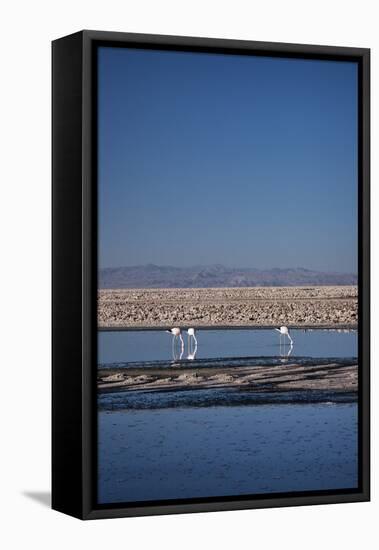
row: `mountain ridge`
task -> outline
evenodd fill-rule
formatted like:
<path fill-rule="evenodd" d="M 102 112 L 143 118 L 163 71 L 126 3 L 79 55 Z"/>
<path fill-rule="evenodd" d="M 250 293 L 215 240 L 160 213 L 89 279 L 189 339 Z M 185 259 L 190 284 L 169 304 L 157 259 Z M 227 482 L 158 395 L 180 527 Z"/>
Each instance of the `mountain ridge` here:
<path fill-rule="evenodd" d="M 147 288 L 205 288 L 275 286 L 332 286 L 357 285 L 357 275 L 350 273 L 326 272 L 311 270 L 302 267 L 290 268 L 272 268 L 268 269 L 246 268 L 229 268 L 220 264 L 202 265 L 187 267 L 161 266 L 154 264 L 146 264 L 146 265 L 111 268 L 103 268 L 99 270 L 99 289 Z"/>

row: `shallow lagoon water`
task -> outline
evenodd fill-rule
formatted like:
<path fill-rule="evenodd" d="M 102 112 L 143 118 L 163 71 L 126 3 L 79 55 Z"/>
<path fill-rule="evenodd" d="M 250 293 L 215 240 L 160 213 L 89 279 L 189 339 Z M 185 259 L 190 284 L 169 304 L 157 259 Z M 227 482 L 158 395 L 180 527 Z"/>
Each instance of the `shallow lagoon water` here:
<path fill-rule="evenodd" d="M 216 496 L 259 494 L 293 491 L 306 491 L 357 487 L 357 405 L 351 404 L 306 404 L 192 408 L 173 408 L 158 410 L 133 410 L 118 412 L 100 412 L 99 417 L 99 476 L 98 491 L 100 503 L 108 503 Z"/>
<path fill-rule="evenodd" d="M 284 356 L 291 350 L 286 338 L 282 336 L 282 345 L 280 345 L 279 333 L 272 329 L 249 330 L 229 329 L 231 330 L 198 330 L 196 335 L 198 342 L 196 359 L 210 358 Z M 114 363 L 124 363 L 141 361 L 172 360 L 172 336 L 162 331 L 134 331 L 99 331 L 98 336 L 98 363 L 103 365 Z M 290 357 L 357 357 L 357 331 L 317 330 L 294 330 L 290 332 L 294 342 Z M 188 349 L 187 335 L 183 331 L 183 337 L 185 344 L 184 360 Z M 176 355 L 179 356 L 180 346 L 176 345 Z"/>
<path fill-rule="evenodd" d="M 99 459 L 98 492 L 99 503 L 136 502 L 155 500 L 322 490 L 353 489 L 358 484 L 357 437 L 357 406 L 355 394 L 337 394 L 324 391 L 255 394 L 227 389 L 160 392 L 114 392 L 99 394 L 98 455 Z M 357 332 L 317 330 L 304 332 L 300 330 L 291 331 L 295 346 L 279 345 L 279 334 L 273 330 L 199 330 L 196 360 L 190 363 L 199 369 L 208 359 L 215 366 L 245 362 L 249 364 L 270 364 L 288 359 L 306 363 L 309 358 L 322 360 L 357 357 Z M 142 369 L 162 364 L 167 366 L 172 360 L 171 336 L 163 331 L 100 331 L 99 336 L 99 365 L 105 367 L 117 364 L 126 368 L 137 365 Z M 187 351 L 187 334 L 183 335 Z"/>
<path fill-rule="evenodd" d="M 250 405 L 285 404 L 300 404 L 321 403 L 325 404 L 354 403 L 358 400 L 355 392 L 336 392 L 325 390 L 314 390 L 310 391 L 302 390 L 287 392 L 256 392 L 239 388 L 225 388 L 196 389 L 175 391 L 119 391 L 99 393 L 98 398 L 98 411 L 107 411 L 150 410 L 155 409 L 204 407 Z"/>

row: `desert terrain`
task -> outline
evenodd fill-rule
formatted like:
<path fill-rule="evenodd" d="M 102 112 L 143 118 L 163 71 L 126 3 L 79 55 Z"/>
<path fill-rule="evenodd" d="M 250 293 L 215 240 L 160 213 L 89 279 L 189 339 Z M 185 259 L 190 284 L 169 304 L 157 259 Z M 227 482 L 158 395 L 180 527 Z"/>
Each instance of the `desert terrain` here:
<path fill-rule="evenodd" d="M 98 328 L 108 329 L 137 328 L 166 328 L 174 326 L 185 327 L 270 327 L 284 325 L 291 327 L 308 327 L 357 328 L 358 316 L 358 304 L 357 286 L 275 287 L 172 289 L 103 289 L 98 291 Z"/>

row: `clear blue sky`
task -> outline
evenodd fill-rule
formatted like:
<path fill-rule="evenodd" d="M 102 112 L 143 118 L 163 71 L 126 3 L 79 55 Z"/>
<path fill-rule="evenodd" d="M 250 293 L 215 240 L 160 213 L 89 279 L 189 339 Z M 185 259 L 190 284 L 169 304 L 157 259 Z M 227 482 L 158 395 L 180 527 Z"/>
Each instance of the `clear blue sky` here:
<path fill-rule="evenodd" d="M 147 264 L 184 266 L 219 263 L 232 267 L 302 267 L 325 271 L 357 272 L 357 67 L 355 63 L 157 51 L 102 47 L 99 51 L 99 268 Z"/>

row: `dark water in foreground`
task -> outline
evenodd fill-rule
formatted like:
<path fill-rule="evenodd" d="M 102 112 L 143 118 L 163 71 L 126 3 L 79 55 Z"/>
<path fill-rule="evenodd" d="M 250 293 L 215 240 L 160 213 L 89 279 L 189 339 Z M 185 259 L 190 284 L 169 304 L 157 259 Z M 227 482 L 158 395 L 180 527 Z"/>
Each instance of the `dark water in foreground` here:
<path fill-rule="evenodd" d="M 167 499 L 270 493 L 277 492 L 353 488 L 357 486 L 357 407 L 355 403 L 339 404 L 307 404 L 243 406 L 224 406 L 200 408 L 173 408 L 157 410 L 133 410 L 117 412 L 99 412 L 99 503 L 109 503 Z"/>
<path fill-rule="evenodd" d="M 324 404 L 355 403 L 357 399 L 356 392 L 336 392 L 324 390 L 276 392 L 274 391 L 256 392 L 239 388 L 210 388 L 206 389 L 197 389 L 174 391 L 131 391 L 127 392 L 121 391 L 98 393 L 98 411 L 125 411 L 129 410 L 179 408 L 227 406 L 280 404 L 301 404 L 320 403 Z"/>
<path fill-rule="evenodd" d="M 356 488 L 358 482 L 357 441 L 357 406 L 355 394 L 320 391 L 279 392 L 261 393 L 226 388 L 197 390 L 145 392 L 141 391 L 100 393 L 98 397 L 99 423 L 98 428 L 99 478 L 98 485 L 99 503 L 109 503 L 219 496 L 231 496 L 285 492 Z M 193 341 L 191 349 L 184 334 L 185 348 L 182 358 L 178 344 L 172 351 L 171 336 L 161 331 L 116 331 L 99 333 L 99 364 L 103 367 L 117 366 L 145 370 L 173 365 L 200 368 L 251 364 L 270 365 L 295 360 L 300 363 L 337 361 L 357 357 L 357 332 L 307 331 L 290 331 L 295 345 L 280 345 L 279 334 L 272 330 L 199 330 L 197 334 L 198 344 L 195 356 L 187 359 L 188 353 L 194 350 Z"/>

